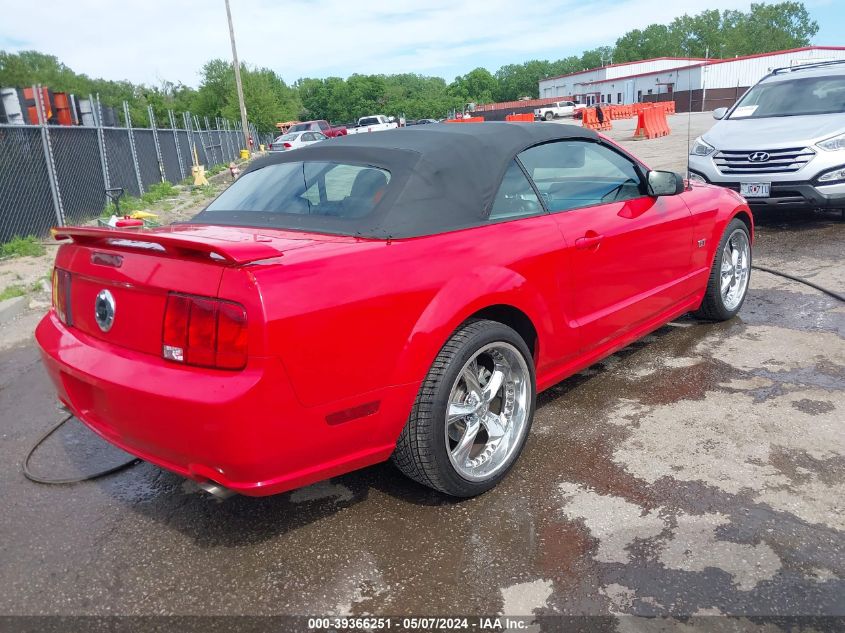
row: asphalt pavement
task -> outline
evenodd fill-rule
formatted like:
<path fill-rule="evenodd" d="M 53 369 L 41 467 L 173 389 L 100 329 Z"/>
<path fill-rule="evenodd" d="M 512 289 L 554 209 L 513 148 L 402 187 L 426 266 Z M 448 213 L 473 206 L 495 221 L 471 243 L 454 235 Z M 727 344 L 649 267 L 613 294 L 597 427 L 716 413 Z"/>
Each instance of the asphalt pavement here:
<path fill-rule="evenodd" d="M 384 615 L 624 615 L 845 616 L 845 306 L 811 288 L 754 270 L 748 299 L 737 319 L 714 325 L 683 318 L 541 395 L 532 434 L 518 464 L 498 488 L 478 498 L 456 502 L 406 479 L 387 463 L 271 498 L 232 497 L 222 503 L 179 477 L 144 463 L 98 481 L 70 486 L 39 486 L 23 478 L 19 462 L 42 431 L 63 417 L 31 341 L 0 353 L 0 615 L 235 615 L 239 614 Z M 760 216 L 755 260 L 841 291 L 845 290 L 845 224 L 833 214 Z M 33 469 L 56 476 L 85 473 L 124 458 L 74 420 L 47 442 L 34 461 Z M 669 167 L 682 168 L 686 137 L 675 133 L 664 140 L 634 142 Z M 750 628 L 779 630 L 775 624 L 750 619 Z M 627 620 L 613 617 L 608 628 L 625 630 Z M 710 123 L 696 114 L 700 128 Z"/>

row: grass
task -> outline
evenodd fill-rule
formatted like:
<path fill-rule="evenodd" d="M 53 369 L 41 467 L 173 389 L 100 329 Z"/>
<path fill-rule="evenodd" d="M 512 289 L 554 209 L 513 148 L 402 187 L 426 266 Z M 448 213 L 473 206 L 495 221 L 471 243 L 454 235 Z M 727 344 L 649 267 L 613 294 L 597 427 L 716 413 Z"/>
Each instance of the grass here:
<path fill-rule="evenodd" d="M 2 301 L 16 297 L 25 296 L 26 294 L 26 290 L 23 286 L 19 285 L 12 285 L 5 288 L 0 294 L 0 301 Z"/>
<path fill-rule="evenodd" d="M 22 237 L 16 236 L 10 241 L 0 245 L 0 258 L 12 258 L 28 256 L 41 256 L 45 254 L 46 250 L 36 237 L 31 235 L 26 237 Z"/>
<path fill-rule="evenodd" d="M 212 185 L 210 184 L 191 188 L 191 193 L 193 196 L 212 197 L 217 194 L 217 189 Z"/>
<path fill-rule="evenodd" d="M 170 183 L 166 181 L 149 186 L 146 191 L 141 197 L 127 196 L 122 197 L 119 202 L 120 214 L 125 215 L 141 210 L 146 210 L 165 199 L 176 197 L 180 192 Z M 107 218 L 116 213 L 116 207 L 110 200 L 104 207 L 101 217 Z"/>
<path fill-rule="evenodd" d="M 37 293 L 42 292 L 46 292 L 50 291 L 51 278 L 47 275 L 36 280 L 31 284 L 30 291 Z"/>
<path fill-rule="evenodd" d="M 229 167 L 225 164 L 221 163 L 208 167 L 205 171 L 206 176 L 212 176 L 218 174 Z"/>

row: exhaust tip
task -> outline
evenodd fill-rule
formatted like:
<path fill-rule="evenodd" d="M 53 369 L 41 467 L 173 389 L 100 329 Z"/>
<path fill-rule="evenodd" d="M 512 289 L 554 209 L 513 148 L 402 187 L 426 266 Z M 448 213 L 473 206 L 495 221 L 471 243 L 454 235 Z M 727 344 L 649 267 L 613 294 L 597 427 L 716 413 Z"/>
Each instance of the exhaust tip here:
<path fill-rule="evenodd" d="M 235 491 L 224 487 L 210 480 L 205 480 L 197 483 L 198 486 L 221 501 L 237 494 Z"/>

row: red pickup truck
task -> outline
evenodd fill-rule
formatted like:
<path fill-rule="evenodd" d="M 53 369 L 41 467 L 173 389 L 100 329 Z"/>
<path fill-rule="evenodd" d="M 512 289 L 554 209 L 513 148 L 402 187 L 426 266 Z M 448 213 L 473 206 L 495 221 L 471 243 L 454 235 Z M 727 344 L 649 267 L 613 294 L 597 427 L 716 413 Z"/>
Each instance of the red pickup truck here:
<path fill-rule="evenodd" d="M 347 128 L 342 126 L 333 127 L 330 123 L 325 120 L 313 120 L 295 124 L 290 127 L 288 132 L 315 131 L 321 132 L 328 137 L 337 137 L 347 135 Z"/>

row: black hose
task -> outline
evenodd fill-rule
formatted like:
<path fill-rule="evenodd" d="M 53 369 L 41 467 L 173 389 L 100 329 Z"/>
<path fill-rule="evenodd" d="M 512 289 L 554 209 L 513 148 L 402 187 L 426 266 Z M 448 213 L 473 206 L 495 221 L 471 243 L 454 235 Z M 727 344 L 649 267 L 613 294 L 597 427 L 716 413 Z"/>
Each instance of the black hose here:
<path fill-rule="evenodd" d="M 770 268 L 757 265 L 752 265 L 752 268 L 758 270 L 762 271 L 791 280 L 811 287 L 831 297 L 840 301 L 845 302 L 845 296 L 844 296 L 805 279 L 790 275 Z"/>
<path fill-rule="evenodd" d="M 34 482 L 44 484 L 72 484 L 92 480 L 112 474 L 129 467 L 141 461 L 140 459 L 135 458 L 102 471 L 79 477 L 62 479 L 48 479 L 32 473 L 29 467 L 29 463 L 33 455 L 40 445 L 56 431 L 74 416 L 69 414 L 42 435 L 27 453 L 22 465 L 22 470 L 25 477 Z"/>

